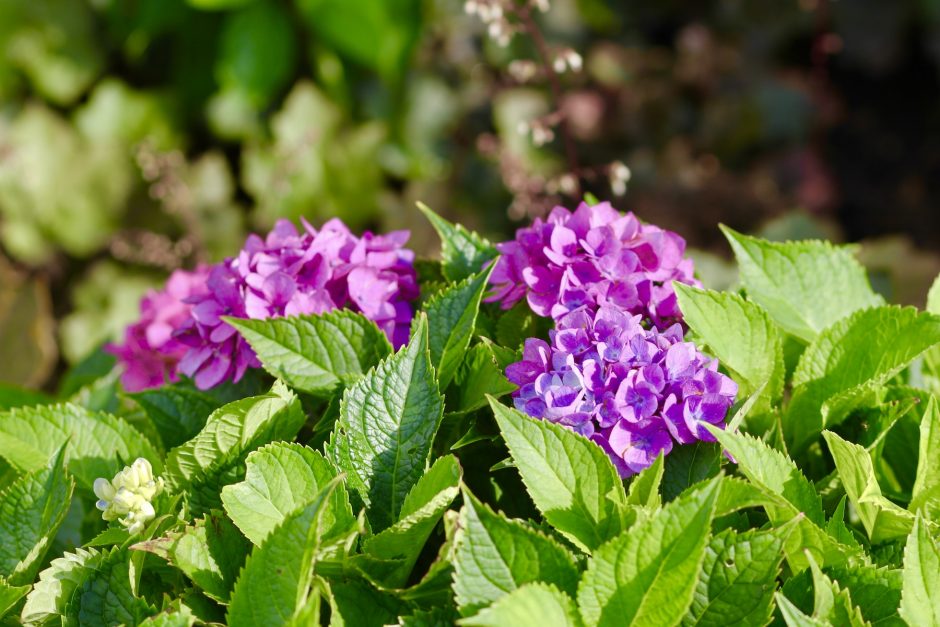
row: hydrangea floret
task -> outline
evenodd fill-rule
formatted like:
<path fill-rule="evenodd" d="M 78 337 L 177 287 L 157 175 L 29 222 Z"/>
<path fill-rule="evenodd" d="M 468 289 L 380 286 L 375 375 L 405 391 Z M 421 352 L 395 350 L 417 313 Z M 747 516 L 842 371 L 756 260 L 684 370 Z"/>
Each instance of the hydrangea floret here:
<path fill-rule="evenodd" d="M 513 393 L 515 408 L 532 416 L 564 425 L 596 442 L 607 452 L 622 476 L 629 476 L 650 466 L 660 454 L 668 454 L 674 445 L 714 440 L 705 424 L 721 426 L 737 392 L 737 386 L 731 379 L 717 371 L 717 361 L 706 358 L 691 342 L 684 341 L 682 328 L 678 323 L 663 331 L 642 326 L 642 315 L 631 315 L 614 306 L 603 306 L 595 312 L 585 309 L 570 313 L 559 319 L 550 336 L 551 343 L 535 338 L 526 339 L 522 360 L 507 367 L 507 377 L 520 388 Z"/>
<path fill-rule="evenodd" d="M 563 207 L 554 208 L 546 219 L 536 218 L 531 226 L 519 229 L 514 240 L 496 245 L 501 256 L 490 280 L 495 288 L 487 300 L 491 302 L 499 301 L 505 309 L 525 298 L 535 314 L 558 320 L 569 313 L 585 307 L 594 310 L 606 305 L 615 306 L 629 313 L 640 315 L 660 329 L 665 329 L 681 319 L 672 282 L 700 285 L 694 277 L 692 260 L 684 257 L 685 241 L 676 233 L 640 222 L 633 213 L 621 214 L 606 201 L 592 206 L 584 202 L 573 212 Z"/>
<path fill-rule="evenodd" d="M 164 490 L 164 482 L 162 478 L 153 476 L 153 471 L 150 462 L 144 458 L 138 458 L 133 463 L 117 473 L 113 479 L 97 478 L 93 485 L 94 494 L 100 499 L 96 503 L 97 509 L 101 510 L 103 519 L 107 521 L 118 520 L 132 536 L 138 533 L 156 516 L 152 503 L 154 498 Z"/>
<path fill-rule="evenodd" d="M 123 343 L 106 345 L 106 350 L 116 356 L 123 369 L 121 380 L 126 391 L 135 392 L 178 380 L 177 366 L 181 358 L 186 354 L 188 347 L 172 335 L 188 319 L 191 307 L 188 300 L 206 294 L 209 268 L 202 265 L 194 271 L 176 270 L 170 276 L 162 290 L 151 290 L 140 302 L 140 319 L 126 328 Z"/>

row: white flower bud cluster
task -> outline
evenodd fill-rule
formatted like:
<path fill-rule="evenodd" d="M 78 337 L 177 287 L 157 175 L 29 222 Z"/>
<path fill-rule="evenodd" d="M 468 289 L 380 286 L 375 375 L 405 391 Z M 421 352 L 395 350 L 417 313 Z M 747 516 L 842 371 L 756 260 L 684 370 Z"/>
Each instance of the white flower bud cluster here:
<path fill-rule="evenodd" d="M 149 461 L 139 457 L 131 466 L 127 466 L 111 480 L 104 478 L 96 479 L 93 486 L 94 492 L 98 499 L 95 506 L 103 512 L 102 516 L 105 521 L 118 520 L 133 535 L 139 533 L 156 515 L 151 501 L 164 490 L 164 482 L 162 478 L 154 478 L 152 467 Z"/>
<path fill-rule="evenodd" d="M 583 59 L 577 52 L 570 48 L 567 48 L 560 51 L 555 57 L 552 65 L 554 70 L 558 75 L 570 69 L 574 73 L 580 72 L 583 66 Z"/>
<path fill-rule="evenodd" d="M 620 196 L 626 194 L 627 184 L 633 175 L 630 170 L 626 165 L 620 161 L 615 161 L 609 167 L 608 173 L 610 181 L 611 189 L 615 195 Z"/>
<path fill-rule="evenodd" d="M 469 15 L 476 15 L 486 25 L 488 35 L 501 46 L 507 46 L 516 32 L 515 28 L 506 15 L 503 4 L 505 0 L 467 0 L 464 4 L 464 11 Z"/>

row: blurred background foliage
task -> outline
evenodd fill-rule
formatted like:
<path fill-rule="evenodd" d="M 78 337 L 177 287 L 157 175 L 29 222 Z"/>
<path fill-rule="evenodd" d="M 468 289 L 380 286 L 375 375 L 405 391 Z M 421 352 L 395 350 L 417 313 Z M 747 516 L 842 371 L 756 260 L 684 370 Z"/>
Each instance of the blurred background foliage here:
<path fill-rule="evenodd" d="M 554 0 L 538 21 L 551 57 L 573 48 L 584 61 L 581 71 L 559 73 L 557 95 L 542 80 L 529 80 L 512 64 L 537 57 L 537 41 L 517 35 L 507 47 L 498 46 L 459 0 L 3 0 L 0 4 L 0 381 L 50 388 L 68 364 L 75 364 L 136 316 L 139 297 L 174 268 L 233 255 L 249 230 L 266 230 L 278 217 L 306 217 L 315 223 L 337 215 L 355 229 L 411 228 L 418 253 L 432 254 L 437 241 L 413 205 L 418 199 L 497 240 L 510 236 L 516 224 L 561 202 L 574 205 L 577 186 L 687 237 L 704 280 L 717 288 L 734 282 L 716 223 L 776 238 L 819 237 L 863 242 L 861 254 L 878 289 L 897 302 L 921 304 L 928 284 L 940 269 L 940 0 L 783 0 L 765 3 L 742 0 Z M 560 136 L 538 147 L 525 131 L 528 122 L 562 112 L 578 166 Z M 625 191 L 610 183 L 610 163 L 625 163 L 631 176 Z"/>

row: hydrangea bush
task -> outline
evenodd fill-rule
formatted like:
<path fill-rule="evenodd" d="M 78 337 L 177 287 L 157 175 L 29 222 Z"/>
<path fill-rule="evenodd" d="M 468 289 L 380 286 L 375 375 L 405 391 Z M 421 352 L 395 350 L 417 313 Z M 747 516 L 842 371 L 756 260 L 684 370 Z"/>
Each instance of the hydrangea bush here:
<path fill-rule="evenodd" d="M 104 625 L 572 625 L 940 625 L 940 406 L 940 281 L 928 296 L 926 311 L 889 305 L 875 293 L 850 249 L 816 241 L 773 243 L 724 229 L 740 268 L 740 285 L 728 293 L 702 289 L 681 237 L 597 203 L 559 209 L 521 229 L 512 241 L 495 244 L 422 208 L 442 239 L 440 260 L 415 260 L 404 233 L 355 235 L 336 219 L 318 227 L 282 222 L 218 265 L 177 273 L 141 303 L 141 317 L 108 352 L 118 358 L 113 371 L 100 353 L 66 376 L 84 385 L 58 399 L 5 390 L 0 425 L 3 483 L 0 505 L 0 616 L 8 623 Z"/>

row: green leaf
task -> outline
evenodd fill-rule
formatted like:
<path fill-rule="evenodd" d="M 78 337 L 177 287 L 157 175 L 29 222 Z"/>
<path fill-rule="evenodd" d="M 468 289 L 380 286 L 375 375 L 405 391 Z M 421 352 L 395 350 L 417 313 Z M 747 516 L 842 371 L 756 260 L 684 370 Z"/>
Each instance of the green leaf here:
<path fill-rule="evenodd" d="M 504 373 L 506 366 L 517 360 L 515 352 L 494 344 L 482 337 L 481 341 L 473 346 L 456 374 L 454 384 L 446 395 L 449 401 L 456 399 L 453 408 L 454 412 L 465 413 L 481 409 L 487 405 L 487 395 L 499 398 L 515 390 L 516 386 L 508 381 Z"/>
<path fill-rule="evenodd" d="M 634 477 L 630 485 L 626 501 L 628 505 L 632 505 L 656 509 L 660 507 L 662 503 L 659 489 L 664 475 L 665 455 L 659 455 L 652 465 Z"/>
<path fill-rule="evenodd" d="M 445 512 L 459 493 L 459 485 L 462 472 L 455 456 L 448 455 L 438 459 L 430 469 L 418 482 L 405 498 L 402 508 L 400 520 L 380 533 L 363 541 L 362 553 L 369 558 L 392 561 L 396 564 L 394 572 L 386 576 L 382 583 L 388 588 L 398 588 L 405 585 L 417 559 L 431 533 Z"/>
<path fill-rule="evenodd" d="M 429 346 L 432 364 L 438 373 L 441 390 L 446 389 L 466 355 L 474 330 L 481 301 L 488 286 L 489 278 L 496 264 L 448 288 L 431 298 L 424 308 L 428 316 Z"/>
<path fill-rule="evenodd" d="M 522 586 L 504 596 L 474 616 L 458 620 L 456 624 L 468 627 L 501 627 L 509 625 L 516 627 L 579 627 L 582 622 L 572 599 L 552 585 L 540 583 L 530 583 Z"/>
<path fill-rule="evenodd" d="M 273 531 L 261 546 L 256 548 L 249 557 L 232 593 L 227 618 L 231 627 L 285 624 L 305 609 L 313 579 L 313 567 L 320 543 L 321 516 L 328 508 L 331 494 L 340 482 L 338 477 L 324 487 L 310 503 L 284 520 L 283 524 Z"/>
<path fill-rule="evenodd" d="M 158 614 L 150 617 L 139 624 L 148 627 L 193 627 L 197 621 L 197 617 L 190 608 L 178 600 L 176 600 Z"/>
<path fill-rule="evenodd" d="M 342 0 L 298 0 L 297 7 L 317 39 L 358 64 L 378 72 L 389 84 L 396 85 L 403 80 L 412 51 L 420 33 L 422 12 L 420 3 L 416 0 L 359 0 L 353 3 Z"/>
<path fill-rule="evenodd" d="M 292 439 L 306 420 L 298 398 L 278 381 L 268 394 L 244 399 L 227 404 L 211 414 L 204 428 L 193 439 L 169 452 L 166 462 L 166 480 L 171 489 L 188 488 L 187 496 L 197 513 L 221 505 L 218 492 L 220 482 L 225 482 L 224 475 L 243 462 L 249 452 L 270 441 Z"/>
<path fill-rule="evenodd" d="M 909 625 L 926 626 L 940 626 L 940 548 L 930 535 L 924 519 L 917 515 L 904 552 L 902 595 L 899 611 L 901 616 Z"/>
<path fill-rule="evenodd" d="M 799 362 L 793 377 L 793 397 L 784 418 L 784 429 L 792 450 L 798 451 L 814 440 L 822 429 L 839 423 L 873 391 L 903 370 L 919 355 L 940 341 L 940 316 L 918 312 L 915 308 L 879 307 L 858 312 L 828 328 L 806 349 Z"/>
<path fill-rule="evenodd" d="M 426 317 L 422 314 L 418 318 L 412 340 L 396 354 L 381 363 L 361 380 L 346 391 L 341 404 L 340 415 L 327 449 L 338 468 L 348 473 L 349 485 L 356 489 L 365 503 L 373 528 L 379 531 L 388 527 L 397 519 L 405 497 L 427 468 L 432 442 L 443 414 L 443 399 L 438 388 L 428 349 L 428 330 Z"/>
<path fill-rule="evenodd" d="M 748 480 L 773 494 L 783 497 L 791 506 L 782 511 L 776 511 L 777 508 L 768 508 L 768 513 L 774 524 L 781 524 L 789 520 L 798 512 L 802 512 L 815 524 L 822 525 L 825 521 L 820 498 L 813 485 L 789 458 L 764 442 L 747 434 L 730 432 L 717 429 L 710 430 L 726 450 L 736 459 L 739 471 L 746 476 Z"/>
<path fill-rule="evenodd" d="M 178 568 L 208 596 L 222 603 L 226 603 L 248 552 L 250 546 L 227 517 L 218 512 L 212 512 L 205 517 L 167 536 L 136 544 L 130 548 L 156 554 Z"/>
<path fill-rule="evenodd" d="M 0 620 L 31 590 L 31 585 L 17 586 L 11 586 L 4 578 L 0 577 Z"/>
<path fill-rule="evenodd" d="M 395 623 L 402 610 L 402 603 L 389 594 L 381 592 L 364 583 L 353 581 L 347 582 L 335 582 L 330 584 L 331 627 L 382 627 Z"/>
<path fill-rule="evenodd" d="M 244 481 L 226 486 L 221 490 L 221 499 L 226 511 L 236 525 L 253 544 L 261 545 L 267 536 L 289 515 L 308 504 L 337 474 L 331 464 L 318 452 L 296 443 L 274 442 L 249 454 L 246 461 L 247 469 Z M 340 484 L 331 495 L 329 504 L 320 519 L 325 526 L 321 533 L 327 536 L 356 524 L 345 487 Z"/>
<path fill-rule="evenodd" d="M 590 552 L 622 531 L 625 523 L 626 498 L 622 480 L 605 452 L 593 442 L 555 423 L 531 418 L 490 398 L 490 404 L 513 459 L 530 496 L 547 521 L 585 551 Z"/>
<path fill-rule="evenodd" d="M 775 595 L 777 605 L 785 622 L 788 627 L 830 627 L 827 622 L 818 620 L 805 614 L 788 599 L 788 598 L 778 591 Z"/>
<path fill-rule="evenodd" d="M 67 476 L 63 467 L 63 451 L 59 452 L 49 467 L 20 477 L 0 493 L 0 574 L 10 586 L 32 583 L 59 527 L 63 521 L 70 507 L 74 484 L 73 480 Z"/>
<path fill-rule="evenodd" d="M 753 484 L 762 490 L 768 498 L 763 504 L 772 523 L 777 526 L 782 525 L 796 517 L 800 517 L 796 528 L 787 541 L 785 548 L 791 568 L 797 571 L 807 567 L 806 550 L 811 550 L 813 555 L 826 565 L 838 565 L 859 552 L 858 546 L 846 546 L 829 535 L 824 528 L 825 520 L 820 499 L 814 487 L 789 458 L 760 440 L 744 434 L 733 433 L 713 428 L 709 430 L 738 462 L 738 469 Z"/>
<path fill-rule="evenodd" d="M 471 615 L 525 584 L 539 581 L 555 585 L 565 593 L 573 593 L 577 585 L 578 575 L 573 555 L 557 542 L 519 521 L 507 519 L 476 499 L 473 495 L 465 491 L 456 541 L 454 588 L 457 604 L 463 615 Z"/>
<path fill-rule="evenodd" d="M 888 625 L 902 627 L 906 624 L 898 616 L 898 608 L 901 600 L 902 578 L 902 571 L 886 568 L 879 568 L 863 564 L 854 565 L 827 570 L 828 576 L 850 592 L 853 601 L 867 621 L 880 626 Z"/>
<path fill-rule="evenodd" d="M 224 89 L 237 91 L 245 97 L 257 111 L 266 107 L 281 90 L 288 85 L 296 64 L 297 50 L 296 34 L 291 15 L 277 3 L 255 2 L 245 8 L 228 13 L 224 19 L 215 71 L 217 79 Z"/>
<path fill-rule="evenodd" d="M 763 307 L 786 332 L 810 342 L 823 330 L 855 311 L 884 304 L 883 299 L 872 291 L 864 270 L 853 255 L 853 249 L 848 247 L 836 247 L 825 241 L 805 241 L 781 243 L 767 241 L 741 234 L 723 225 L 722 229 L 731 246 L 740 267 L 740 278 L 750 298 Z"/>
<path fill-rule="evenodd" d="M 906 536 L 910 531 L 915 516 L 883 496 L 874 472 L 874 468 L 869 452 L 863 447 L 844 440 L 831 431 L 824 431 L 823 436 L 833 457 L 839 475 L 848 497 L 856 509 L 872 543 L 876 544 Z"/>
<path fill-rule="evenodd" d="M 777 327 L 761 307 L 733 293 L 698 289 L 678 282 L 674 284 L 680 308 L 686 323 L 707 345 L 711 353 L 720 360 L 721 364 L 736 373 L 735 379 L 741 388 L 741 396 L 751 394 L 766 382 L 765 394 L 765 406 L 778 399 L 783 391 L 785 368 L 780 334 Z"/>
<path fill-rule="evenodd" d="M 0 382 L 0 410 L 6 410 L 19 407 L 39 405 L 44 405 L 54 402 L 54 399 L 40 392 L 31 390 L 7 383 Z"/>
<path fill-rule="evenodd" d="M 691 604 L 699 570 L 709 541 L 711 522 L 721 480 L 715 479 L 701 489 L 680 497 L 597 550 L 582 577 L 577 597 L 586 624 L 602 627 L 610 625 L 673 625 L 679 622 Z"/>
<path fill-rule="evenodd" d="M 60 622 L 55 617 L 61 617 L 61 623 L 86 625 L 137 624 L 147 617 L 156 613 L 156 609 L 133 594 L 126 550 L 115 548 L 110 551 L 100 552 L 93 550 L 77 549 L 75 553 L 66 553 L 60 558 L 53 560 L 48 568 L 40 573 L 39 580 L 27 597 L 21 616 L 24 623 L 39 623 Z"/>
<path fill-rule="evenodd" d="M 223 404 L 210 395 L 200 391 L 185 383 L 175 384 L 147 390 L 130 395 L 145 411 L 155 426 L 165 447 L 169 449 L 179 445 L 195 436 L 204 427 L 209 415 Z"/>
<path fill-rule="evenodd" d="M 716 476 L 720 470 L 721 448 L 714 443 L 698 441 L 693 444 L 676 447 L 665 458 L 661 492 L 664 501 L 668 503 L 692 485 Z"/>
<path fill-rule="evenodd" d="M 814 589 L 814 617 L 834 625 L 849 627 L 864 627 L 868 624 L 863 617 L 860 610 L 853 602 L 849 591 L 842 588 L 823 573 L 815 561 L 810 556 L 809 561 L 813 579 Z"/>
<path fill-rule="evenodd" d="M 0 415 L 0 454 L 22 473 L 43 469 L 52 457 L 66 444 L 66 461 L 69 471 L 84 488 L 90 488 L 97 477 L 111 477 L 139 456 L 148 459 L 158 475 L 161 468 L 161 458 L 147 439 L 122 419 L 108 414 L 90 411 L 72 404 L 62 404 L 14 409 Z"/>
<path fill-rule="evenodd" d="M 232 318 L 224 319 L 240 333 L 256 352 L 265 369 L 274 376 L 280 378 L 295 389 L 323 398 L 329 397 L 338 387 L 352 385 L 367 371 L 393 351 L 385 335 L 373 322 L 362 315 L 348 310 L 335 310 L 323 314 L 272 318 L 263 320 Z"/>
<path fill-rule="evenodd" d="M 754 530 L 738 534 L 730 529 L 712 538 L 705 552 L 705 556 L 692 603 L 682 625 L 712 625 L 719 627 L 734 625 L 761 627 L 769 623 L 773 612 L 773 597 L 783 555 L 783 545 L 792 530 L 792 525 L 762 532 Z"/>
<path fill-rule="evenodd" d="M 912 496 L 908 509 L 912 511 L 916 511 L 930 503 L 934 504 L 931 510 L 940 508 L 937 504 L 940 500 L 940 468 L 936 462 L 940 457 L 940 408 L 936 396 L 931 395 L 929 399 L 921 420 L 919 430 L 920 436 L 917 469 L 912 492 Z"/>
<path fill-rule="evenodd" d="M 486 263 L 497 256 L 497 252 L 494 246 L 484 238 L 473 232 L 466 230 L 461 224 L 454 224 L 442 218 L 426 205 L 419 202 L 418 207 L 435 229 L 440 237 L 442 249 L 441 253 L 443 264 L 443 271 L 446 278 L 451 281 L 462 281 L 481 271 Z"/>

